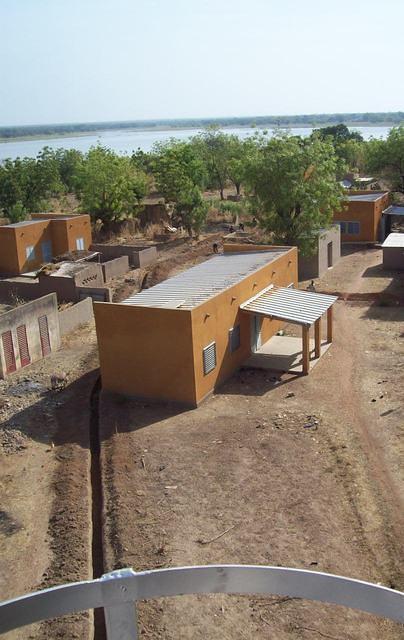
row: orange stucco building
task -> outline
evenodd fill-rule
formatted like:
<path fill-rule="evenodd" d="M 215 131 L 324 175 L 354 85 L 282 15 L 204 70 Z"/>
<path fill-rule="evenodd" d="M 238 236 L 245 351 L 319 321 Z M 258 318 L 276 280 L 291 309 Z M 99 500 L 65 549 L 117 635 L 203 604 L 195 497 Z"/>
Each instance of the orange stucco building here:
<path fill-rule="evenodd" d="M 50 261 L 53 257 L 69 251 L 80 249 L 88 249 L 91 243 L 91 224 L 89 215 L 85 214 L 81 215 L 39 214 L 31 214 L 33 219 L 0 227 L 0 274 L 7 275 L 15 275 L 34 270 L 43 264 Z"/>
<path fill-rule="evenodd" d="M 246 245 L 229 245 L 222 254 L 216 256 L 151 288 L 136 294 L 121 303 L 94 303 L 94 307 L 103 389 L 141 398 L 172 401 L 191 406 L 196 406 L 245 362 L 258 345 L 265 342 L 285 324 L 277 319 L 263 318 L 249 314 L 240 309 L 240 305 L 271 285 L 286 287 L 297 285 L 297 249 L 293 247 L 269 247 Z"/>
<path fill-rule="evenodd" d="M 345 200 L 345 207 L 340 211 L 334 213 L 333 221 L 339 224 L 341 229 L 341 242 L 367 242 L 371 243 L 378 242 L 381 238 L 381 220 L 383 212 L 389 204 L 389 193 L 372 191 L 355 191 L 350 193 Z"/>

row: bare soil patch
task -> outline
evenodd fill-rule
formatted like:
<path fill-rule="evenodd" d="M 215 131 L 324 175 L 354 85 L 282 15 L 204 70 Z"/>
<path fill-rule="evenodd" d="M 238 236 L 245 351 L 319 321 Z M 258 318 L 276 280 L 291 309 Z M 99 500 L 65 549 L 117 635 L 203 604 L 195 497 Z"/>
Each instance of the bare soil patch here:
<path fill-rule="evenodd" d="M 62 350 L 26 368 L 6 381 L 0 381 L 0 412 L 2 423 L 0 434 L 0 559 L 0 598 L 5 599 L 42 588 L 75 580 L 91 578 L 91 494 L 88 482 L 90 458 L 88 437 L 89 397 L 98 372 L 94 329 L 87 327 L 66 339 Z M 11 639 L 34 638 L 88 638 L 90 631 L 90 617 L 87 613 L 21 629 L 3 636 Z M 51 391 L 50 375 L 64 371 L 68 376 L 68 385 L 62 392 Z"/>

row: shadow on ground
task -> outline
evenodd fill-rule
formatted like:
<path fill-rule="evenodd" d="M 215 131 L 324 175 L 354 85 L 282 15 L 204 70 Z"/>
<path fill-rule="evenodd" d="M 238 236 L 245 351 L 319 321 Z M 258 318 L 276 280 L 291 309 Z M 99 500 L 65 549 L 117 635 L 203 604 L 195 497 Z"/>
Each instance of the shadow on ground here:
<path fill-rule="evenodd" d="M 88 421 L 90 410 L 90 401 L 91 393 L 99 376 L 98 368 L 87 373 L 73 382 L 61 391 L 45 390 L 36 402 L 24 408 L 2 423 L 2 429 L 6 431 L 16 431 L 38 442 L 55 446 L 74 443 L 86 449 L 88 448 L 88 429 L 83 429 L 83 416 Z"/>

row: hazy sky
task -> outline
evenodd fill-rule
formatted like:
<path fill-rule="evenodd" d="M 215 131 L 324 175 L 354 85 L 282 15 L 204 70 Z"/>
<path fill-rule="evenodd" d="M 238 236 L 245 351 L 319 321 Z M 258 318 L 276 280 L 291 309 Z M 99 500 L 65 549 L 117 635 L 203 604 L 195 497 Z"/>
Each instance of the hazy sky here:
<path fill-rule="evenodd" d="M 166 0 L 0 0 L 0 125 L 133 119 L 315 113 L 327 112 L 404 110 L 404 48 L 403 44 L 404 0 Z"/>

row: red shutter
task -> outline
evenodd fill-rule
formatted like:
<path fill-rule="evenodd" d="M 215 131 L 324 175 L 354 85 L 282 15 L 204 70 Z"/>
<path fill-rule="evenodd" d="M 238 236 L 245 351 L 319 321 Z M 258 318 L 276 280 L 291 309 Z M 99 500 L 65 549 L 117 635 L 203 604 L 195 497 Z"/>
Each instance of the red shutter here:
<path fill-rule="evenodd" d="M 5 359 L 6 367 L 6 373 L 11 373 L 16 371 L 16 363 L 13 344 L 12 335 L 11 331 L 7 331 L 2 334 L 2 338 L 3 350 Z"/>
<path fill-rule="evenodd" d="M 20 356 L 21 365 L 22 367 L 27 366 L 31 362 L 28 345 L 26 329 L 26 325 L 22 325 L 17 328 L 17 338 Z"/>
<path fill-rule="evenodd" d="M 47 317 L 46 315 L 38 318 L 39 330 L 43 357 L 47 355 L 51 352 L 51 348 L 49 334 Z"/>

